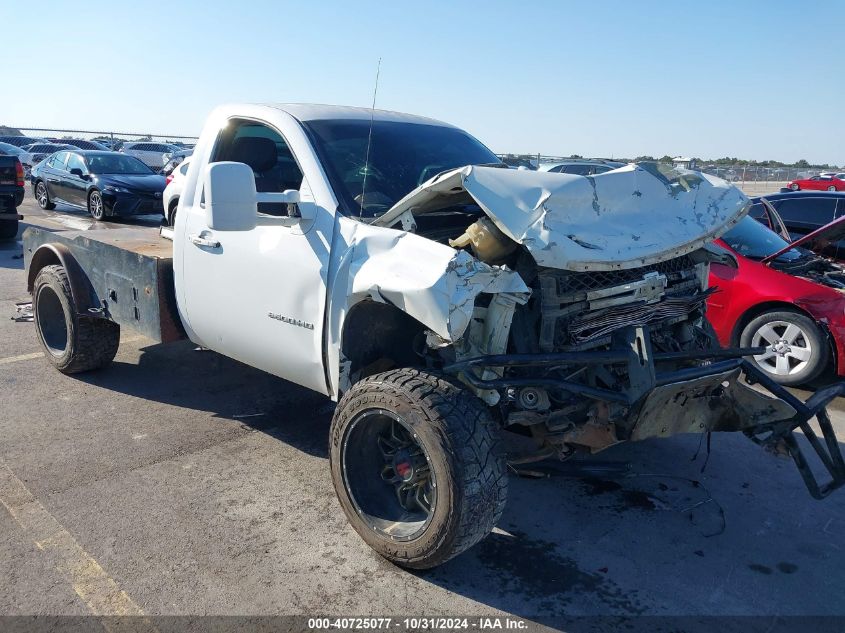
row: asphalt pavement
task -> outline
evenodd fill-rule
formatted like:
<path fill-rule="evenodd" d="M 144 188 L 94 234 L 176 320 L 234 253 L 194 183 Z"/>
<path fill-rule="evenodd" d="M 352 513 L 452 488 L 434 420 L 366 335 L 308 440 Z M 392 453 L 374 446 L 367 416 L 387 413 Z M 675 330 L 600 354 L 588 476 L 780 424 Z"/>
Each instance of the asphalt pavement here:
<path fill-rule="evenodd" d="M 791 462 L 771 455 L 738 434 L 715 434 L 709 457 L 699 435 L 619 445 L 575 466 L 541 466 L 542 478 L 511 477 L 508 506 L 496 531 L 474 548 L 432 572 L 412 573 L 393 566 L 374 554 L 348 525 L 332 490 L 327 459 L 327 436 L 333 404 L 323 397 L 185 342 L 160 346 L 126 329 L 116 360 L 108 370 L 71 377 L 58 374 L 44 359 L 31 322 L 13 322 L 14 303 L 27 300 L 20 242 L 0 245 L 0 614 L 113 614 L 510 615 L 550 624 L 559 616 L 720 615 L 844 615 L 845 491 L 819 502 L 810 497 Z M 42 213 L 27 191 L 24 223 L 60 230 L 98 226 L 81 211 L 64 208 Z M 845 437 L 845 406 L 835 402 L 831 412 L 840 437 Z M 141 218 L 132 223 L 155 226 L 160 218 Z"/>

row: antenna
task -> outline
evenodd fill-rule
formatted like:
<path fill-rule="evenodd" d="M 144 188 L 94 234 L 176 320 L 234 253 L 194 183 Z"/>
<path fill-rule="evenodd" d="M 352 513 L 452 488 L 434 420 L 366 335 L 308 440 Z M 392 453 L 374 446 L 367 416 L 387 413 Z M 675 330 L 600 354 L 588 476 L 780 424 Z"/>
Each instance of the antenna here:
<path fill-rule="evenodd" d="M 359 207 L 359 219 L 363 214 L 363 207 L 365 200 L 366 181 L 367 179 L 369 159 L 371 144 L 374 116 L 374 112 L 378 87 L 380 72 L 381 56 L 378 61 L 378 62 L 371 109 L 371 115 L 366 152 L 363 179 L 362 186 L 361 199 Z"/>

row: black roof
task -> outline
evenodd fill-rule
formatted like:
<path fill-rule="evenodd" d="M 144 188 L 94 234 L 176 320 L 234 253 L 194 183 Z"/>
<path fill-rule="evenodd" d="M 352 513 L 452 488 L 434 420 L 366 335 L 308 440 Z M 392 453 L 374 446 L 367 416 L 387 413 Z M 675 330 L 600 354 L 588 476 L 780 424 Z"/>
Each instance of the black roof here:
<path fill-rule="evenodd" d="M 756 196 L 751 198 L 752 202 L 759 202 L 760 198 L 765 198 L 768 200 L 781 200 L 794 198 L 798 199 L 814 197 L 813 198 L 821 197 L 839 199 L 845 199 L 845 192 L 836 192 L 817 190 L 800 190 L 795 191 L 775 193 L 762 196 Z"/>

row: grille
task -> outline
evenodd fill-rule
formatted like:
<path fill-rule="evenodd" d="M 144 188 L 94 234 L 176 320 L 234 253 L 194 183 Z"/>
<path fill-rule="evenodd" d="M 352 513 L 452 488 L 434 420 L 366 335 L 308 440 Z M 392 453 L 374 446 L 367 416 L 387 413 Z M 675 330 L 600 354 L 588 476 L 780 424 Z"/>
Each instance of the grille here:
<path fill-rule="evenodd" d="M 557 279 L 557 294 L 562 295 L 582 291 L 588 291 L 617 286 L 636 281 L 641 280 L 646 273 L 657 272 L 666 275 L 670 282 L 684 271 L 694 268 L 695 264 L 688 255 L 657 263 L 653 265 L 624 270 L 612 271 L 600 271 L 580 273 L 570 273 L 562 275 L 554 275 Z"/>
<path fill-rule="evenodd" d="M 655 272 L 665 276 L 668 283 L 662 303 L 675 298 L 683 299 L 698 293 L 700 283 L 696 274 L 696 265 L 688 255 L 642 267 L 625 270 L 576 273 L 552 269 L 541 269 L 538 273 L 540 303 L 539 326 L 539 347 L 542 352 L 558 351 L 574 344 L 595 343 L 608 333 L 626 323 L 626 318 L 612 319 L 610 323 L 593 323 L 592 319 L 606 314 L 617 315 L 617 311 L 597 310 L 587 314 L 586 292 L 615 287 L 642 280 L 644 275 Z M 672 316 L 648 306 L 643 308 L 643 313 L 629 314 L 630 321 L 635 322 L 644 318 L 649 322 L 666 319 Z M 688 307 L 685 314 L 697 308 L 699 301 Z M 574 330 L 570 327 L 573 323 L 577 324 Z"/>

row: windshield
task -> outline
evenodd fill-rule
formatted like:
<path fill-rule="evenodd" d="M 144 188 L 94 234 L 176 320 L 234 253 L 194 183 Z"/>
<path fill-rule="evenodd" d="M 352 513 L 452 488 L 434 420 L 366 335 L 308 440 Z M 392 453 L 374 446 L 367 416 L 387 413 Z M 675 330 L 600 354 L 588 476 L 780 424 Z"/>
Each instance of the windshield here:
<path fill-rule="evenodd" d="M 136 158 L 121 154 L 116 153 L 114 154 L 87 155 L 86 160 L 89 170 L 95 174 L 114 174 L 137 175 L 146 175 L 155 173 L 150 168 Z"/>
<path fill-rule="evenodd" d="M 722 240 L 738 253 L 751 259 L 761 260 L 787 247 L 788 243 L 778 235 L 750 216 L 746 216 L 735 226 L 722 236 Z M 803 256 L 799 250 L 792 249 L 777 257 L 778 261 L 796 261 Z"/>
<path fill-rule="evenodd" d="M 327 170 L 334 189 L 342 199 L 341 205 L 349 215 L 371 218 L 383 214 L 402 198 L 424 182 L 443 171 L 472 164 L 501 164 L 498 158 L 480 142 L 461 130 L 445 126 L 393 121 L 373 121 L 370 140 L 370 120 L 318 120 L 304 123 Z M 366 156 L 369 138 L 369 161 Z"/>

